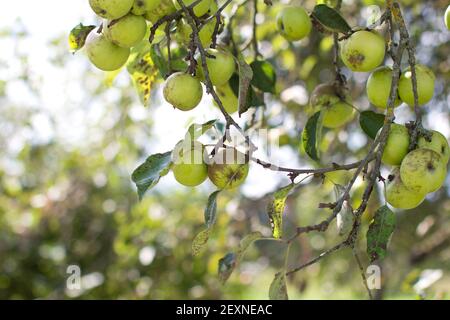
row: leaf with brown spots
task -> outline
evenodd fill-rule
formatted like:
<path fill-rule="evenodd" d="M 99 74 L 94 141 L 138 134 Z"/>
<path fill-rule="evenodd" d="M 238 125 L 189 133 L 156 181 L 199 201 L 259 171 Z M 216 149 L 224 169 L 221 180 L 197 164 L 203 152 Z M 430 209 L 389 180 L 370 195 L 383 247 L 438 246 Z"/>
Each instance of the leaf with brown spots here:
<path fill-rule="evenodd" d="M 150 51 L 150 45 L 142 44 L 134 49 L 129 62 L 127 66 L 128 71 L 131 76 L 133 83 L 139 95 L 140 99 L 144 106 L 147 106 L 150 98 L 151 90 L 152 86 L 156 79 L 158 74 L 158 70 L 155 66 L 152 59 Z"/>
<path fill-rule="evenodd" d="M 233 271 L 243 258 L 247 250 L 253 242 L 264 237 L 260 232 L 252 232 L 246 236 L 241 240 L 238 248 L 233 252 L 228 253 L 224 257 L 219 260 L 218 273 L 219 271 L 219 278 L 223 284 L 225 283 L 232 273 Z"/>
<path fill-rule="evenodd" d="M 285 271 L 283 270 L 277 273 L 276 273 L 274 278 L 270 286 L 269 291 L 269 299 L 274 300 L 289 300 L 288 296 Z"/>
<path fill-rule="evenodd" d="M 371 262 L 378 260 L 383 260 L 386 255 L 388 243 L 391 236 L 395 228 L 396 222 L 396 218 L 395 213 L 390 210 L 387 206 L 381 206 L 375 213 L 374 218 L 371 223 L 367 232 L 367 253 L 369 256 Z"/>
<path fill-rule="evenodd" d="M 294 184 L 289 184 L 291 185 L 286 186 L 275 192 L 273 196 L 273 200 L 269 204 L 267 210 L 271 225 L 272 230 L 272 234 L 274 238 L 278 239 L 282 237 L 282 218 L 284 210 L 286 200 L 289 193 L 294 186 Z"/>

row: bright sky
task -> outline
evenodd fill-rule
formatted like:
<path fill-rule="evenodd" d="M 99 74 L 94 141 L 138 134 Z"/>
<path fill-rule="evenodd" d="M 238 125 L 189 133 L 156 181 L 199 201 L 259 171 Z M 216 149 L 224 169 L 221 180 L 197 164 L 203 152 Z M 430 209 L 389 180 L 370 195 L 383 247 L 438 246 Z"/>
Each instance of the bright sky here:
<path fill-rule="evenodd" d="M 47 112 L 34 116 L 32 120 L 38 133 L 37 138 L 45 141 L 55 135 L 73 145 L 81 142 L 91 134 L 86 124 L 98 124 L 108 110 L 101 105 L 88 101 L 80 84 L 86 80 L 81 78 L 83 68 L 89 67 L 87 60 L 82 54 L 76 54 L 64 68 L 56 67 L 48 60 L 52 51 L 48 50 L 49 42 L 63 33 L 67 33 L 80 22 L 87 24 L 97 23 L 91 11 L 87 0 L 42 0 L 36 1 L 22 0 L 4 2 L 0 11 L 0 30 L 6 27 L 18 27 L 17 21 L 20 19 L 32 37 L 19 48 L 15 48 L 13 41 L 0 40 L 0 60 L 13 61 L 17 51 L 22 52 L 32 52 L 30 57 L 33 74 L 39 77 L 43 85 L 36 107 Z M 175 110 L 165 103 L 157 107 L 145 108 L 138 104 L 131 110 L 131 115 L 137 119 L 151 118 L 156 120 L 152 136 L 157 139 L 149 148 L 149 152 L 163 152 L 183 138 L 187 125 L 193 122 L 201 123 L 214 118 L 222 118 L 216 107 L 212 106 L 210 98 L 205 96 L 202 105 L 191 112 L 185 113 Z M 273 173 L 258 166 L 253 166 L 247 182 L 242 191 L 248 196 L 257 196 L 272 191 L 280 181 L 281 175 Z M 33 104 L 33 98 L 20 83 L 9 83 L 7 89 L 8 94 L 18 104 L 23 101 L 25 105 Z M 439 130 L 450 137 L 450 126 L 446 117 L 436 111 L 428 123 L 430 128 Z M 291 166 L 299 166 L 298 157 L 289 149 L 283 149 L 276 153 L 272 161 Z M 12 140 L 11 148 L 17 151 L 23 144 L 28 133 L 24 132 Z M 397 120 L 407 119 L 410 115 L 406 107 L 399 107 Z M 20 64 L 16 61 L 8 66 L 11 74 L 20 69 Z M 118 91 L 113 88 L 105 94 L 113 102 Z M 174 181 L 169 179 L 164 179 L 163 184 L 172 186 Z M 354 135 L 354 143 L 358 143 L 358 135 Z M 107 130 L 107 123 L 102 124 L 106 127 L 101 129 Z M 51 126 L 51 121 L 56 123 L 55 127 Z M 51 114 L 51 119 L 45 113 Z"/>

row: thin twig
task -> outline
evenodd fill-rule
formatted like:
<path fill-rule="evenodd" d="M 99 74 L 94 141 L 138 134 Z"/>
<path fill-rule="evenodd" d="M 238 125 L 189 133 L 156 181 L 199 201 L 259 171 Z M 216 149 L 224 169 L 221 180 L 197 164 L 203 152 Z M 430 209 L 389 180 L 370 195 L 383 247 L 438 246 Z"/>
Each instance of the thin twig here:
<path fill-rule="evenodd" d="M 367 279 L 365 273 L 364 268 L 360 259 L 356 251 L 356 249 L 354 246 L 352 249 L 353 255 L 356 261 L 359 268 L 363 283 L 367 291 L 370 300 L 373 300 L 373 297 L 369 287 L 368 288 Z"/>
<path fill-rule="evenodd" d="M 258 5 L 258 0 L 253 0 L 253 9 L 252 28 L 252 41 L 254 52 L 254 60 L 258 60 L 257 59 L 260 55 L 258 47 L 257 34 L 257 25 Z"/>

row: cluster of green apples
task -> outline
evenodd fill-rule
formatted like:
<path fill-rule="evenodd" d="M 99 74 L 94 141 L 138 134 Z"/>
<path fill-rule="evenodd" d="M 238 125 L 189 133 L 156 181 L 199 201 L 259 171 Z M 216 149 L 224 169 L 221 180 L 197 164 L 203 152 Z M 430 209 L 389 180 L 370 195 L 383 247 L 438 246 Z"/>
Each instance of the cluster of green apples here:
<path fill-rule="evenodd" d="M 153 8 L 158 4 L 159 0 L 94 0 L 88 0 L 93 11 L 100 17 L 105 19 L 101 27 L 90 32 L 86 40 L 85 47 L 86 52 L 89 59 L 96 67 L 104 71 L 112 71 L 120 69 L 128 60 L 132 48 L 142 41 L 147 31 L 147 22 L 143 15 L 145 11 L 143 9 Z"/>
<path fill-rule="evenodd" d="M 221 148 L 212 156 L 209 155 L 204 145 L 197 141 L 192 142 L 183 140 L 176 145 L 172 154 L 172 163 L 173 161 L 172 171 L 176 180 L 181 184 L 186 186 L 193 187 L 200 185 L 209 177 L 211 182 L 220 189 L 233 189 L 241 185 L 245 180 L 249 171 L 249 165 L 247 156 L 234 148 Z"/>
<path fill-rule="evenodd" d="M 89 0 L 90 6 L 96 14 L 105 20 L 101 28 L 91 31 L 86 40 L 85 47 L 88 58 L 98 68 L 104 71 L 112 71 L 120 69 L 128 60 L 131 49 L 142 41 L 147 31 L 147 22 L 154 23 L 163 17 L 174 12 L 180 8 L 177 0 Z M 163 93 L 165 100 L 178 109 L 184 111 L 192 110 L 200 103 L 203 93 L 201 82 L 206 80 L 198 58 L 199 64 L 195 76 L 181 72 L 175 72 L 166 79 L 164 86 Z M 235 58 L 225 47 L 215 49 L 207 49 L 208 56 L 206 60 L 210 79 L 223 104 L 226 111 L 231 114 L 238 110 L 238 98 L 227 83 L 235 71 Z M 203 0 L 194 6 L 193 13 L 199 17 L 207 17 L 217 12 L 217 2 L 212 0 Z M 188 45 L 191 40 L 192 28 L 184 19 L 180 19 L 177 25 L 176 40 L 183 45 Z M 199 30 L 200 41 L 206 49 L 210 46 L 216 22 L 212 19 Z M 186 6 L 191 5 L 195 0 L 182 0 Z"/>
<path fill-rule="evenodd" d="M 408 152 L 410 141 L 410 137 L 408 129 L 402 125 L 393 123 L 390 130 L 382 156 L 383 163 L 394 167 L 388 178 L 386 188 L 386 199 L 389 204 L 396 208 L 405 209 L 411 209 L 416 207 L 424 200 L 426 195 L 439 189 L 445 181 L 447 173 L 447 166 L 450 156 L 450 151 L 449 144 L 444 135 L 437 131 L 430 131 L 430 137 L 421 136 L 418 141 L 417 149 Z"/>
<path fill-rule="evenodd" d="M 367 96 L 371 104 L 380 109 L 387 109 L 392 80 L 392 68 L 388 66 L 383 66 L 378 68 L 369 76 L 366 87 Z M 435 76 L 433 72 L 426 66 L 419 64 L 415 66 L 417 86 L 418 102 L 419 105 L 424 105 L 432 99 L 434 91 Z M 394 107 L 399 106 L 403 102 L 410 106 L 414 106 L 414 97 L 412 81 L 412 73 L 409 67 L 403 71 L 400 78 Z"/>
<path fill-rule="evenodd" d="M 387 109 L 392 81 L 392 68 L 388 66 L 383 66 L 379 67 L 384 60 L 386 47 L 384 38 L 378 33 L 374 31 L 361 30 L 354 33 L 342 43 L 340 53 L 343 63 L 351 70 L 357 72 L 368 72 L 373 71 L 369 77 L 366 86 L 367 96 L 371 104 L 381 109 Z M 415 67 L 417 86 L 418 104 L 423 105 L 430 101 L 433 96 L 434 91 L 435 75 L 429 68 L 418 63 Z M 414 98 L 411 69 L 409 67 L 402 72 L 400 78 L 394 106 L 398 106 L 403 102 L 410 106 L 414 106 Z"/>

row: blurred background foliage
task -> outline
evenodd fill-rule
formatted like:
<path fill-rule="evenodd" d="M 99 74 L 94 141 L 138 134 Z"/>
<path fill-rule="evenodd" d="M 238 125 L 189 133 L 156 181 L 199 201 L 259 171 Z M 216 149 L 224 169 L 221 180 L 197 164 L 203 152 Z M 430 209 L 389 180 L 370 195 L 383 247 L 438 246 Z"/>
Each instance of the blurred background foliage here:
<path fill-rule="evenodd" d="M 157 118 L 161 103 L 158 82 L 154 87 L 150 107 L 141 106 L 130 81 L 124 72 L 116 78 L 93 70 L 81 54 L 74 56 L 69 54 L 66 37 L 69 30 L 53 24 L 59 35 L 43 42 L 44 52 L 32 47 L 33 41 L 40 41 L 19 16 L 15 23 L 0 30 L 0 298 L 25 299 L 44 298 L 215 299 L 266 298 L 270 282 L 284 261 L 284 246 L 272 241 L 257 241 L 224 287 L 217 278 L 217 261 L 238 245 L 240 239 L 253 230 L 270 235 L 270 227 L 266 213 L 267 193 L 286 183 L 286 178 L 252 167 L 250 175 L 260 174 L 260 181 L 250 178 L 243 191 L 229 192 L 219 198 L 218 222 L 206 250 L 194 259 L 191 254 L 191 240 L 201 229 L 207 196 L 214 188 L 209 184 L 195 190 L 177 186 L 170 174 L 139 203 L 129 174 L 149 153 L 167 151 L 173 147 L 156 129 L 173 125 L 170 118 Z M 298 152 L 299 137 L 308 115 L 308 93 L 318 84 L 332 79 L 332 39 L 316 32 L 300 43 L 290 44 L 274 32 L 274 19 L 280 4 L 267 9 L 261 0 L 258 35 L 264 57 L 276 66 L 278 77 L 276 96 L 266 99 L 266 106 L 258 109 L 256 116 L 281 141 L 285 164 L 311 166 L 306 157 Z M 450 295 L 450 182 L 448 178 L 446 185 L 416 209 L 398 213 L 398 221 L 383 268 L 383 298 L 427 298 L 448 299 Z M 435 97 L 426 108 L 425 125 L 450 136 L 449 116 L 450 38 L 442 19 L 448 0 L 427 1 L 401 0 L 408 24 L 417 46 L 417 60 L 432 68 L 437 77 Z M 344 250 L 288 278 L 290 298 L 367 298 L 358 270 L 349 250 Z M 344 173 L 310 181 L 289 197 L 285 214 L 285 231 L 288 235 L 296 226 L 316 223 L 328 215 L 326 210 L 317 208 L 317 203 L 333 201 L 333 183 L 344 183 L 349 177 Z M 362 157 L 367 150 L 367 140 L 355 120 L 343 130 L 326 132 L 322 147 L 324 152 L 323 164 L 351 161 Z M 309 259 L 340 240 L 334 227 L 325 234 L 312 233 L 298 238 L 291 249 L 289 265 L 293 267 Z M 352 26 L 365 25 L 371 14 L 384 1 L 370 0 L 360 1 L 344 0 L 342 12 Z M 345 69 L 355 104 L 361 111 L 370 107 L 365 96 L 366 74 L 351 74 Z M 67 268 L 70 264 L 80 266 L 82 273 L 82 291 L 66 290 Z M 248 10 L 242 9 L 237 16 L 235 32 L 245 41 L 251 29 Z M 364 217 L 364 229 L 383 198 L 379 191 L 374 194 Z M 406 122 L 414 117 L 406 105 L 396 109 L 397 122 Z M 353 201 L 357 202 L 365 184 L 361 180 L 353 193 Z M 292 1 L 311 10 L 317 1 Z M 360 252 L 365 258 L 365 237 L 358 242 Z M 257 187 L 266 181 L 273 186 L 268 191 Z M 215 110 L 208 101 L 204 110 Z M 91 14 L 85 4 L 86 17 Z M 53 1 L 44 1 L 49 8 Z"/>

